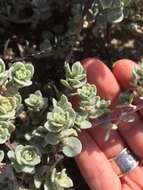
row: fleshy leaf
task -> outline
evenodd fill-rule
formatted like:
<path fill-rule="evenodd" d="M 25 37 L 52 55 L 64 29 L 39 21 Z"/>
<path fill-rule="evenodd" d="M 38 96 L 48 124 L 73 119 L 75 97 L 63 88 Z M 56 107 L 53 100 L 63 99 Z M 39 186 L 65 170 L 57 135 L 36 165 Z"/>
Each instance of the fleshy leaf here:
<path fill-rule="evenodd" d="M 4 158 L 4 151 L 0 150 L 0 162 L 2 162 Z"/>
<path fill-rule="evenodd" d="M 75 137 L 68 137 L 70 138 L 66 138 L 65 141 L 64 145 L 62 149 L 63 153 L 68 157 L 73 157 L 77 155 L 81 152 L 82 148 L 81 142 Z"/>

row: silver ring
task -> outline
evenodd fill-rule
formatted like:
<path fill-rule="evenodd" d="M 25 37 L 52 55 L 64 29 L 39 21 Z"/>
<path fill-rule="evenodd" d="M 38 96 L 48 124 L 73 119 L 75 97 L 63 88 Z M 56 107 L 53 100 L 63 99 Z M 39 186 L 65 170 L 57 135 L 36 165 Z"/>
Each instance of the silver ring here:
<path fill-rule="evenodd" d="M 134 169 L 139 165 L 139 161 L 137 161 L 137 160 L 133 154 L 126 148 L 124 148 L 114 159 L 115 163 L 117 164 L 120 169 L 122 173 L 122 176 L 127 174 Z"/>

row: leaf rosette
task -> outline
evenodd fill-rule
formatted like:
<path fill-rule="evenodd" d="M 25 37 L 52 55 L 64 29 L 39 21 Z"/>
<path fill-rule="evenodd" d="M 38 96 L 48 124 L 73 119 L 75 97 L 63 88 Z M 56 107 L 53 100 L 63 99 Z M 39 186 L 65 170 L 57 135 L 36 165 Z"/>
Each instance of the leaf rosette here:
<path fill-rule="evenodd" d="M 63 190 L 66 188 L 68 188 L 73 187 L 73 183 L 71 179 L 67 176 L 66 171 L 66 169 L 64 169 L 60 172 L 57 172 L 55 168 L 52 173 L 51 180 L 54 187 L 54 189 L 58 189 Z"/>
<path fill-rule="evenodd" d="M 62 190 L 73 187 L 73 183 L 71 179 L 68 176 L 66 172 L 66 169 L 62 169 L 62 171 L 60 172 L 57 171 L 56 168 L 54 168 L 51 175 L 52 176 L 48 175 L 44 185 L 44 190 Z"/>
<path fill-rule="evenodd" d="M 47 122 L 45 124 L 45 128 L 50 132 L 57 133 L 64 129 L 67 129 L 73 127 L 75 121 L 76 115 L 76 114 L 72 107 L 71 103 L 67 100 L 66 96 L 63 95 L 61 98 L 61 99 L 58 103 L 54 98 L 53 101 L 53 111 L 48 113 L 47 116 Z"/>
<path fill-rule="evenodd" d="M 25 103 L 27 106 L 29 110 L 37 112 L 41 111 L 45 106 L 46 102 L 42 95 L 40 91 L 36 91 L 35 93 L 31 94 L 30 94 L 29 98 L 25 99 Z"/>
<path fill-rule="evenodd" d="M 35 166 L 39 164 L 41 161 L 41 156 L 39 151 L 36 147 L 28 145 L 24 146 L 22 145 L 18 145 L 15 150 L 15 153 L 14 151 L 10 151 L 8 152 L 8 156 L 10 159 L 14 167 L 17 172 L 23 172 L 31 174 L 35 173 Z"/>
<path fill-rule="evenodd" d="M 32 81 L 31 80 L 33 76 L 34 72 L 34 68 L 32 64 L 26 64 L 25 62 L 25 64 L 21 62 L 15 62 L 11 67 L 9 71 L 10 71 L 10 80 L 18 86 L 21 87 L 28 86 L 32 84 Z"/>
<path fill-rule="evenodd" d="M 95 103 L 93 104 L 88 103 L 90 104 L 87 103 L 89 102 L 81 102 L 80 109 L 84 112 L 88 113 L 89 118 L 92 119 L 97 118 L 108 112 L 109 112 L 110 108 L 109 110 L 109 107 L 111 103 L 111 101 L 109 101 L 102 99 L 98 96 L 95 97 Z"/>
<path fill-rule="evenodd" d="M 77 95 L 79 96 L 80 100 L 80 108 L 82 112 L 81 113 L 83 114 L 78 114 L 78 116 L 76 120 L 76 124 L 82 128 L 87 128 L 91 126 L 90 122 L 85 118 L 86 114 L 88 114 L 89 118 L 97 118 L 104 114 L 105 113 L 109 110 L 108 108 L 110 104 L 110 101 L 105 101 L 107 100 L 102 99 L 98 96 L 95 94 L 97 94 L 97 90 L 95 85 L 93 84 L 86 83 L 86 84 L 81 87 L 82 88 L 77 89 Z M 83 113 L 84 111 L 84 115 Z M 84 123 L 81 123 L 82 122 Z"/>
<path fill-rule="evenodd" d="M 0 121 L 0 144 L 3 144 L 10 139 L 11 133 L 14 131 L 15 127 L 12 123 L 4 121 Z"/>
<path fill-rule="evenodd" d="M 74 63 L 70 69 L 70 67 L 68 63 L 66 63 L 65 68 L 66 75 L 66 79 L 65 80 L 61 80 L 62 84 L 68 88 L 72 89 L 76 89 L 82 86 L 86 83 L 87 79 L 86 78 L 86 72 L 82 65 L 81 64 L 81 63 L 77 61 L 77 62 Z"/>
<path fill-rule="evenodd" d="M 81 87 L 83 88 L 79 88 L 77 91 L 78 96 L 80 97 L 81 101 L 86 103 L 87 102 L 93 104 L 91 103 L 95 103 L 95 98 L 97 91 L 96 86 L 92 84 L 87 83 L 83 86 Z"/>
<path fill-rule="evenodd" d="M 12 119 L 15 117 L 15 114 L 17 106 L 17 101 L 16 97 L 5 97 L 0 95 L 0 118 L 1 120 Z"/>
<path fill-rule="evenodd" d="M 82 129 L 87 129 L 92 127 L 92 125 L 90 121 L 88 121 L 88 114 L 84 112 L 77 112 L 76 115 L 75 125 L 77 126 L 77 130 Z"/>

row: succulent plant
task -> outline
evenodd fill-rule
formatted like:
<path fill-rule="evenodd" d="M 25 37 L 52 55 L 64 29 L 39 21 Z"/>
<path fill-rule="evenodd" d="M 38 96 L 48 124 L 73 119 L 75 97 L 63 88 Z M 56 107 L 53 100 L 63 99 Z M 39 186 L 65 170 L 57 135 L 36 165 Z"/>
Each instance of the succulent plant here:
<path fill-rule="evenodd" d="M 64 169 L 60 172 L 57 172 L 55 168 L 52 173 L 51 180 L 53 185 L 55 189 L 57 189 L 61 188 L 61 190 L 65 188 L 68 188 L 73 187 L 73 183 L 71 179 L 67 176 L 66 171 L 66 169 Z"/>
<path fill-rule="evenodd" d="M 86 83 L 86 84 L 81 87 L 82 88 L 77 89 L 77 93 L 81 100 L 81 101 L 86 103 L 86 102 L 90 103 L 88 102 L 92 103 L 90 104 L 95 103 L 95 98 L 97 91 L 96 86 L 93 84 Z"/>
<path fill-rule="evenodd" d="M 34 72 L 34 66 L 33 68 L 32 64 L 25 63 L 21 62 L 15 62 L 11 67 L 9 71 L 10 75 L 10 81 L 17 85 L 17 86 L 22 87 L 28 86 L 32 84 L 32 81 L 31 80 L 33 76 Z"/>
<path fill-rule="evenodd" d="M 82 111 L 88 113 L 89 118 L 93 119 L 96 118 L 97 118 L 108 112 L 110 110 L 109 107 L 111 103 L 111 102 L 100 98 L 99 96 L 96 96 L 94 101 L 95 101 L 94 103 L 90 103 L 89 101 L 89 103 L 86 101 L 81 101 L 80 108 Z"/>
<path fill-rule="evenodd" d="M 90 121 L 88 119 L 88 114 L 84 112 L 77 112 L 76 116 L 75 125 L 76 125 L 78 130 L 81 129 L 87 129 L 92 127 L 92 125 Z"/>
<path fill-rule="evenodd" d="M 96 86 L 93 84 L 86 83 L 86 84 L 82 86 L 83 87 L 77 89 L 77 95 L 79 96 L 80 100 L 80 109 L 87 114 L 88 114 L 89 118 L 97 118 L 104 114 L 105 113 L 109 110 L 108 108 L 110 104 L 110 101 L 105 101 L 107 100 L 102 99 L 98 96 L 96 95 L 97 91 Z M 87 120 L 85 124 L 90 125 L 88 121 Z M 84 116 L 83 116 L 78 119 L 83 119 L 84 121 Z M 82 127 L 81 124 L 80 126 Z"/>
<path fill-rule="evenodd" d="M 0 121 L 0 144 L 4 144 L 8 139 L 9 141 L 12 132 L 14 131 L 15 127 L 12 123 L 4 121 Z"/>
<path fill-rule="evenodd" d="M 25 99 L 25 103 L 27 106 L 29 110 L 37 112 L 41 111 L 45 106 L 47 102 L 46 99 L 44 99 L 41 92 L 39 91 L 34 92 L 36 93 L 30 94 L 29 98 Z"/>
<path fill-rule="evenodd" d="M 16 151 L 10 151 L 8 152 L 8 156 L 11 161 L 13 166 L 17 172 L 22 172 L 31 174 L 35 173 L 35 166 L 39 164 L 41 161 L 41 156 L 39 151 L 36 147 L 29 145 L 24 146 L 22 145 L 18 145 L 15 150 Z"/>
<path fill-rule="evenodd" d="M 82 86 L 86 83 L 87 79 L 86 78 L 86 72 L 84 68 L 83 67 L 80 62 L 78 62 L 78 61 L 74 63 L 70 69 L 69 63 L 66 63 L 65 66 L 66 78 L 65 80 L 61 80 L 62 84 L 67 87 L 71 89 L 76 89 Z"/>
<path fill-rule="evenodd" d="M 68 102 L 67 98 L 63 95 L 60 100 L 59 103 L 54 99 L 53 100 L 53 111 L 48 113 L 47 116 L 47 122 L 45 124 L 45 128 L 50 132 L 57 133 L 61 131 L 63 129 L 67 129 L 73 127 L 75 120 L 76 116 L 75 112 L 72 107 L 71 105 L 72 104 Z M 63 101 L 63 104 L 60 103 Z"/>
<path fill-rule="evenodd" d="M 10 119 L 14 119 L 16 111 L 17 105 L 17 99 L 14 97 L 9 97 L 1 96 L 0 94 L 0 119 L 3 120 Z"/>
<path fill-rule="evenodd" d="M 73 183 L 71 179 L 70 179 L 66 173 L 66 169 L 64 169 L 60 172 L 57 171 L 55 167 L 52 172 L 51 176 L 48 176 L 44 185 L 44 190 L 49 190 L 47 189 L 54 190 L 62 190 L 73 187 Z"/>

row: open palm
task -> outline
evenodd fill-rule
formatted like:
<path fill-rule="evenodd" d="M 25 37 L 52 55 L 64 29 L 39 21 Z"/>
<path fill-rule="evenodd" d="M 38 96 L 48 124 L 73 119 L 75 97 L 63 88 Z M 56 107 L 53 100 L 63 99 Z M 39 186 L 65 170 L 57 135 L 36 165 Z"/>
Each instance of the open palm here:
<path fill-rule="evenodd" d="M 112 168 L 111 163 L 109 160 L 118 154 L 123 149 L 126 147 L 130 148 L 139 158 L 139 160 L 142 160 L 143 156 L 143 112 L 135 113 L 135 121 L 131 123 L 119 123 L 119 131 L 112 131 L 110 139 L 106 142 L 104 141 L 105 131 L 102 127 L 94 127 L 87 131 L 82 132 L 79 137 L 83 145 L 83 149 L 80 155 L 75 158 L 78 165 L 82 174 L 87 182 L 91 190 L 143 190 L 143 165 L 140 165 L 130 172 L 125 176 L 119 178 Z M 113 71 L 112 73 L 108 67 L 99 60 L 94 58 L 90 58 L 83 61 L 84 66 L 87 71 L 88 82 L 96 85 L 98 93 L 102 98 L 108 99 L 112 100 L 113 106 L 114 106 L 120 92 L 128 87 L 132 75 L 132 71 L 135 66 L 135 63 L 129 60 L 120 60 L 114 64 Z"/>

